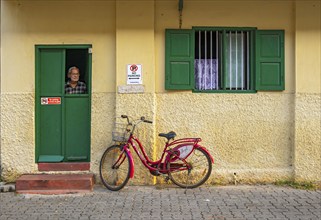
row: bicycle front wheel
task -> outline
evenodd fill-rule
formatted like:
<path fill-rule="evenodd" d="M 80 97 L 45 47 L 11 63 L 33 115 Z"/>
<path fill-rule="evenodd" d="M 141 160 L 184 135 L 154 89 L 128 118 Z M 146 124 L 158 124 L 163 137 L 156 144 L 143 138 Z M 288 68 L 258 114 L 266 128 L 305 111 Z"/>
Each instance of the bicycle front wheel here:
<path fill-rule="evenodd" d="M 212 165 L 210 157 L 207 152 L 200 148 L 196 148 L 186 159 L 182 160 L 179 159 L 172 162 L 168 162 L 167 165 L 168 175 L 172 182 L 177 185 L 183 188 L 195 188 L 205 183 L 209 177 L 211 173 L 212 169 Z M 175 155 L 171 156 L 175 158 Z"/>
<path fill-rule="evenodd" d="M 127 183 L 129 179 L 130 175 L 131 163 L 130 165 L 128 153 L 122 149 L 123 148 L 119 145 L 114 145 L 105 150 L 100 162 L 100 175 L 102 182 L 105 186 L 107 188 L 110 190 L 115 191 L 122 189 Z"/>

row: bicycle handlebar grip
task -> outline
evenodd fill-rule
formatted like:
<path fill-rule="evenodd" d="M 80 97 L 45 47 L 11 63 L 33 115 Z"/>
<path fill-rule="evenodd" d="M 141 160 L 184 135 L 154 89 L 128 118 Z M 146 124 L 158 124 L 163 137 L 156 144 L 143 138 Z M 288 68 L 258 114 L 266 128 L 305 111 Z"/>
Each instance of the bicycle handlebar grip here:
<path fill-rule="evenodd" d="M 126 115 L 121 115 L 121 118 L 128 118 L 128 116 Z"/>
<path fill-rule="evenodd" d="M 144 120 L 145 123 L 149 123 L 152 124 L 153 122 L 148 120 Z"/>

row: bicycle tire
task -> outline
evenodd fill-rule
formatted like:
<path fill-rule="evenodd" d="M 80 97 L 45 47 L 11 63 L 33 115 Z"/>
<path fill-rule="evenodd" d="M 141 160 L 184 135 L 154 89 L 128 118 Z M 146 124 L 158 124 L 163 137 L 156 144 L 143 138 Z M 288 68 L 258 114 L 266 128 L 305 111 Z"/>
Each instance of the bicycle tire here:
<path fill-rule="evenodd" d="M 113 191 L 117 191 L 123 188 L 127 183 L 130 177 L 130 170 L 132 169 L 131 165 L 129 161 L 129 156 L 127 152 L 123 150 L 120 145 L 113 145 L 107 148 L 102 157 L 100 163 L 99 171 L 102 182 L 106 188 Z"/>
<path fill-rule="evenodd" d="M 203 184 L 207 181 L 210 176 L 212 169 L 212 163 L 210 157 L 207 152 L 200 148 L 197 148 L 185 159 L 186 163 L 180 159 L 173 162 L 171 162 L 171 159 L 176 156 L 172 154 L 171 158 L 167 164 L 168 175 L 171 181 L 178 186 L 184 188 L 195 188 Z M 187 170 L 186 162 L 192 167 L 190 170 Z M 186 169 L 184 170 L 177 170 L 176 167 L 180 167 L 180 169 Z"/>

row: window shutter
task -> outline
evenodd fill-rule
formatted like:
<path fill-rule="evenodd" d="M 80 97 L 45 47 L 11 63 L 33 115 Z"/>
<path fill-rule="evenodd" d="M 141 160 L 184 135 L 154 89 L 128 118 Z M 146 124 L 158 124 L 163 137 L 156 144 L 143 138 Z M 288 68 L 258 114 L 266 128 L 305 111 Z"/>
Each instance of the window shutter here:
<path fill-rule="evenodd" d="M 284 82 L 284 30 L 257 30 L 256 33 L 256 90 L 284 90 L 285 87 Z"/>
<path fill-rule="evenodd" d="M 165 35 L 165 90 L 186 90 L 193 89 L 195 84 L 194 79 L 194 39 L 193 30 L 171 29 L 167 29 Z"/>

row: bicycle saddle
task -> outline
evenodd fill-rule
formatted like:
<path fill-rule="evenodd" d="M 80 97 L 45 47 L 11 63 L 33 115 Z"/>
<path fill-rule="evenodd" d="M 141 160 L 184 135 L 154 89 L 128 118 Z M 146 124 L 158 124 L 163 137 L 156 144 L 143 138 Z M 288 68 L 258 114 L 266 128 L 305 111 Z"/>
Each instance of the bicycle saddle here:
<path fill-rule="evenodd" d="M 160 138 L 161 137 L 164 137 L 168 139 L 166 140 L 175 139 L 173 138 L 177 135 L 176 134 L 174 131 L 170 131 L 170 132 L 166 134 L 164 133 L 159 133 Z"/>

